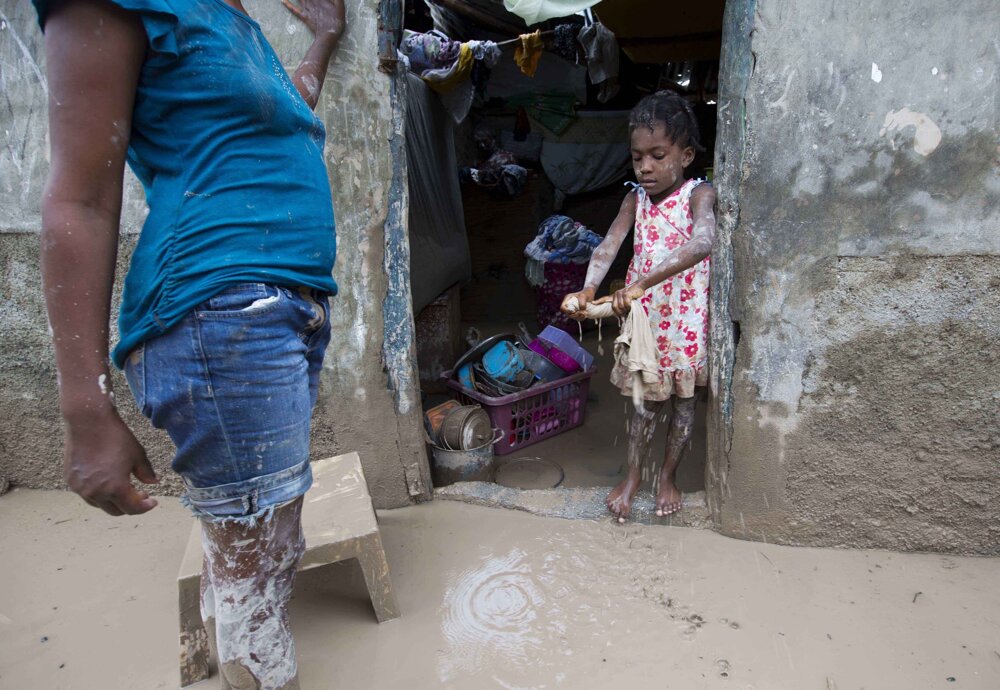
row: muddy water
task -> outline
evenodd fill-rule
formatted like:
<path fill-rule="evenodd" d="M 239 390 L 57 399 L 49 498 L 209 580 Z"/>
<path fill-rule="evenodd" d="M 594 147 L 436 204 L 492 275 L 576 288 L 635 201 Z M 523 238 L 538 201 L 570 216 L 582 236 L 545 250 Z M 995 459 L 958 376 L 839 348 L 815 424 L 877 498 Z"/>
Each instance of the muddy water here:
<path fill-rule="evenodd" d="M 790 548 L 736 541 L 710 533 L 677 528 L 549 519 L 444 501 L 379 515 L 382 533 L 403 617 L 397 621 L 376 625 L 359 568 L 350 563 L 301 573 L 291 611 L 303 688 L 509 690 L 623 687 L 898 690 L 902 688 L 997 689 L 1000 666 L 1000 560 Z M 16 491 L 0 500 L 0 688 L 173 688 L 177 683 L 174 578 L 190 523 L 170 498 L 144 518 L 107 519 L 65 493 Z M 216 677 L 197 687 L 219 688 Z"/>

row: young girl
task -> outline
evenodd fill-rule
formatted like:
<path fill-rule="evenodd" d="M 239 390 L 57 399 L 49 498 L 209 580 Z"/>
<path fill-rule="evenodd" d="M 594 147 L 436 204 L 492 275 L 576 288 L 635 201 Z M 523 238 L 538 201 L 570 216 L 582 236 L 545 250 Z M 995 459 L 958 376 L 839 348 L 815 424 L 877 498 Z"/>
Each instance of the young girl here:
<path fill-rule="evenodd" d="M 684 170 L 701 148 L 696 120 L 688 102 L 676 93 L 663 91 L 642 99 L 630 114 L 630 142 L 637 185 L 626 197 L 604 241 L 592 255 L 583 291 L 565 296 L 562 311 L 577 319 L 584 319 L 588 303 L 611 302 L 616 315 L 626 316 L 635 300 L 640 300 L 657 346 L 659 361 L 659 384 L 644 385 L 644 405 L 636 408 L 629 430 L 627 478 L 610 492 L 606 501 L 609 510 L 623 522 L 630 514 L 632 502 L 640 484 L 642 463 L 647 456 L 657 414 L 661 413 L 667 400 L 673 399 L 673 408 L 665 455 L 658 479 L 656 514 L 661 517 L 679 511 L 683 503 L 674 478 L 684 450 L 691 437 L 695 407 L 695 388 L 707 383 L 707 350 L 709 258 L 715 231 L 715 192 L 710 185 L 684 178 Z M 596 291 L 609 269 L 631 227 L 635 226 L 634 253 L 623 289 L 594 302 Z M 610 378 L 627 396 L 632 396 L 633 376 L 617 363 Z"/>

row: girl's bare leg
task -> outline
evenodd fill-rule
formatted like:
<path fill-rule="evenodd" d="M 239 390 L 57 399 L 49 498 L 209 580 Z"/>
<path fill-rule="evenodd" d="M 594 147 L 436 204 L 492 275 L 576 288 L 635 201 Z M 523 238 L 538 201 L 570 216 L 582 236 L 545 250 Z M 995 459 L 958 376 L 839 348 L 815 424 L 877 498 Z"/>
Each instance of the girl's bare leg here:
<path fill-rule="evenodd" d="M 664 461 L 659 474 L 659 484 L 656 501 L 656 516 L 665 516 L 678 512 L 682 507 L 682 495 L 676 486 L 676 472 L 692 434 L 695 414 L 695 397 L 690 398 L 674 398 L 674 407 L 667 439 Z"/>
<path fill-rule="evenodd" d="M 288 622 L 287 609 L 296 567 L 304 551 L 301 523 L 302 497 L 275 509 L 269 514 L 248 522 L 233 520 L 202 520 L 205 561 L 202 594 L 202 610 L 208 634 L 213 636 L 224 690 L 299 690 L 294 646 Z"/>
<path fill-rule="evenodd" d="M 633 499 L 640 485 L 642 464 L 649 454 L 649 445 L 655 429 L 656 416 L 664 404 L 660 402 L 647 402 L 644 409 L 637 408 L 633 415 L 629 430 L 628 469 L 625 479 L 607 495 L 606 504 L 610 512 L 622 522 L 629 517 Z"/>

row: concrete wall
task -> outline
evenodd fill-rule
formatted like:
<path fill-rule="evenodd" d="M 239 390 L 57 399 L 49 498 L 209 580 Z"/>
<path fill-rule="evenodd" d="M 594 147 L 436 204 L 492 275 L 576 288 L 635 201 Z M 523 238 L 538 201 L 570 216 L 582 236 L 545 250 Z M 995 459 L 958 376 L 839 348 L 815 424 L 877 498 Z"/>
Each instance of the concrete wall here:
<path fill-rule="evenodd" d="M 332 303 L 334 334 L 325 366 L 313 434 L 314 458 L 355 449 L 360 453 L 377 506 L 398 506 L 429 496 L 429 476 L 422 438 L 409 298 L 409 260 L 406 239 L 405 159 L 402 149 L 403 80 L 379 71 L 379 40 L 395 30 L 399 1 L 348 0 L 348 29 L 333 62 L 318 112 L 328 127 L 327 159 L 337 215 L 339 252 L 335 276 L 343 291 Z M 61 488 L 61 439 L 51 347 L 48 340 L 37 262 L 40 196 L 47 170 L 46 86 L 42 41 L 30 3 L 19 0 L 0 0 L 0 125 L 5 145 L 0 150 L 0 433 L 0 476 L 19 486 Z M 259 20 L 289 71 L 293 71 L 310 40 L 309 32 L 278 3 L 255 0 L 244 3 L 252 15 Z M 122 377 L 114 377 L 122 411 L 166 479 L 166 491 L 179 491 L 179 484 L 167 469 L 173 451 L 167 437 L 151 429 L 137 412 Z M 141 186 L 130 176 L 125 196 L 119 276 L 123 274 L 145 212 Z"/>
<path fill-rule="evenodd" d="M 730 0 L 727 10 L 719 146 L 721 234 L 716 256 L 713 337 L 715 346 L 709 482 L 711 502 L 719 529 L 730 535 L 786 543 L 1000 554 L 1000 174 L 997 9 L 994 0 L 942 3 L 929 0 L 802 2 Z"/>

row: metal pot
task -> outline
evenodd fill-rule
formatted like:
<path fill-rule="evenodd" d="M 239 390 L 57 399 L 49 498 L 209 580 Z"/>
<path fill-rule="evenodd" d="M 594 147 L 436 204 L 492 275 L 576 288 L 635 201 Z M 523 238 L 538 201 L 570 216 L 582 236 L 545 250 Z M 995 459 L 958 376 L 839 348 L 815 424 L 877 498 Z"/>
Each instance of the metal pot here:
<path fill-rule="evenodd" d="M 488 442 L 480 447 L 467 450 L 449 450 L 432 445 L 432 478 L 434 486 L 443 486 L 459 481 L 493 481 L 494 473 L 494 445 L 496 441 L 491 438 Z"/>
<path fill-rule="evenodd" d="M 445 450 L 465 450 L 477 448 L 490 441 L 493 436 L 493 432 L 489 416 L 480 406 L 464 406 L 453 409 L 443 421 L 438 434 L 438 441 Z"/>

